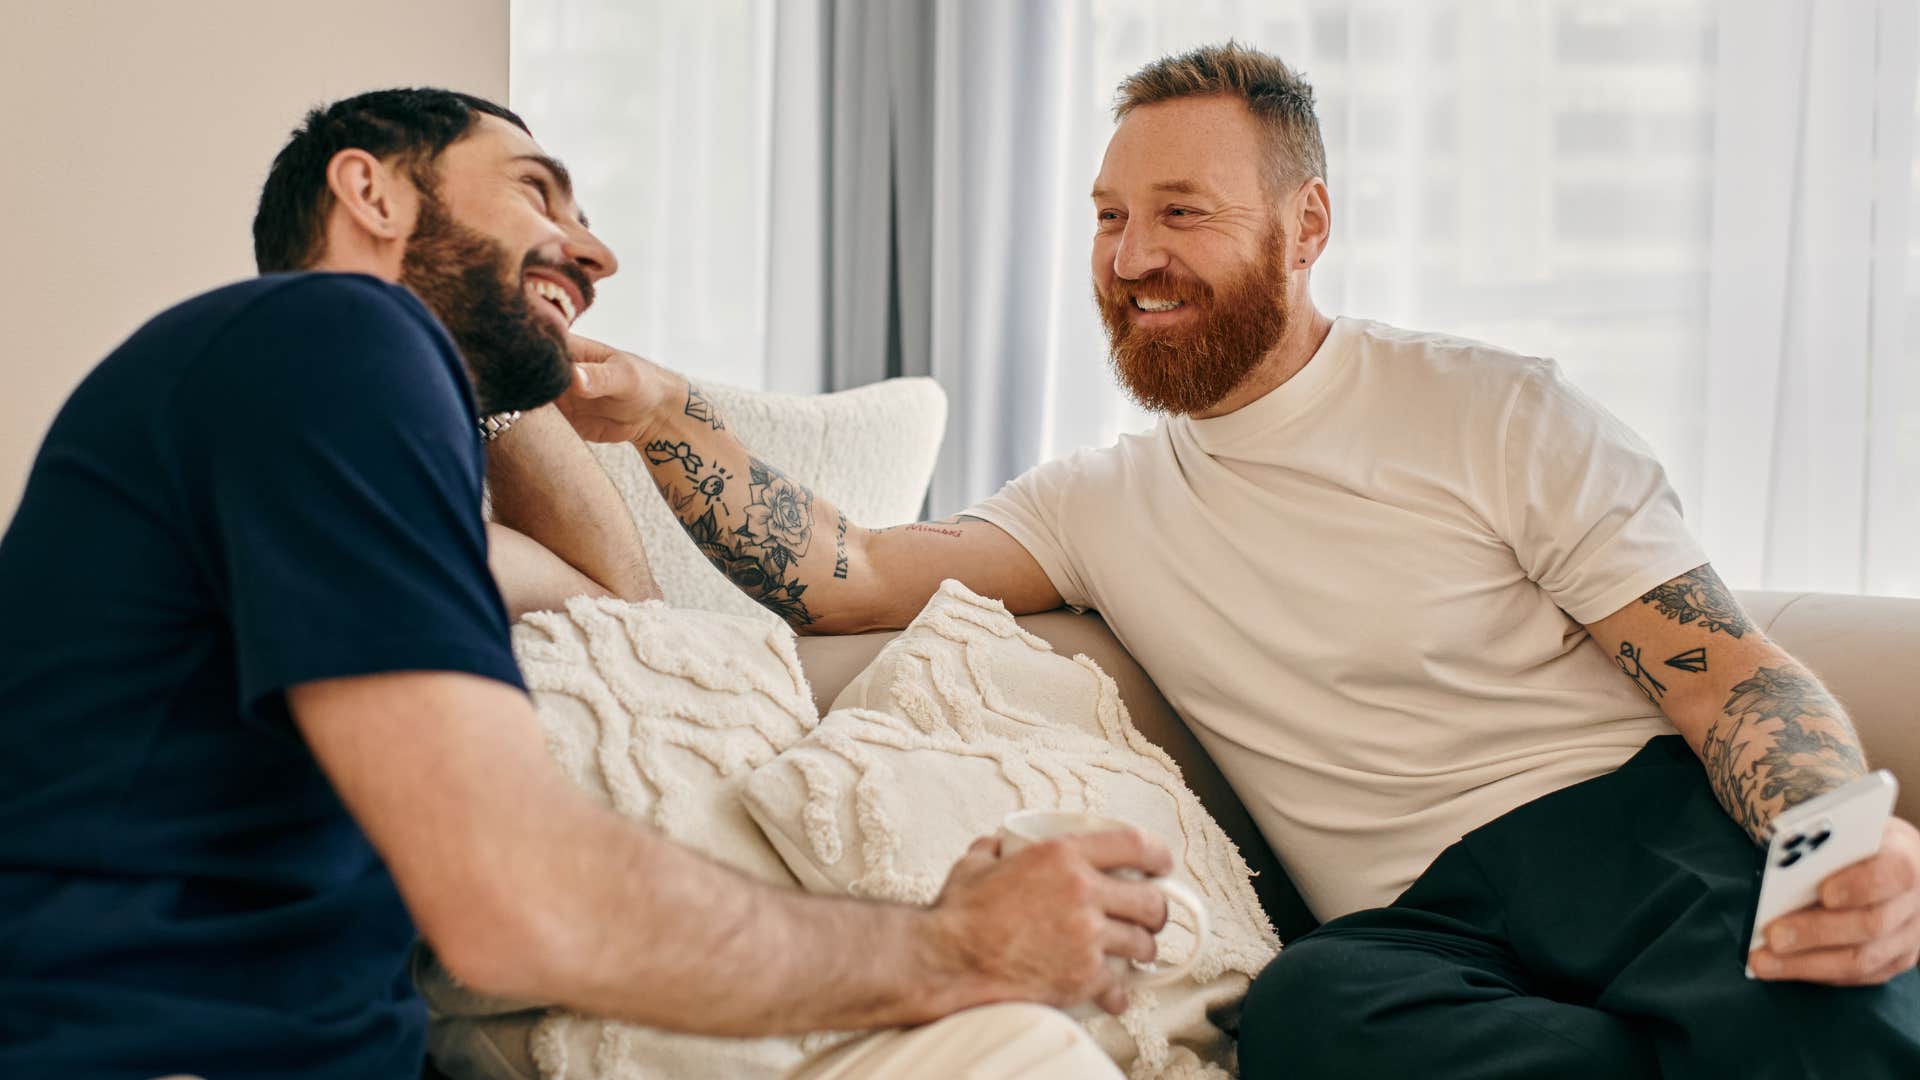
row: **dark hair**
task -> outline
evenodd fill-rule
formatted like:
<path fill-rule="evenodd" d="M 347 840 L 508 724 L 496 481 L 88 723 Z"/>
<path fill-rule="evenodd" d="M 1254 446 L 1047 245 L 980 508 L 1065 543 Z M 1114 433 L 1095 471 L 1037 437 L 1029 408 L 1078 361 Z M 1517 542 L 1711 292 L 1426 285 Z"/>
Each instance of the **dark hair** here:
<path fill-rule="evenodd" d="M 1203 46 L 1183 54 L 1163 56 L 1124 79 L 1117 91 L 1114 112 L 1116 121 L 1142 106 L 1189 96 L 1229 95 L 1243 99 L 1268 136 L 1268 179 L 1276 191 L 1313 177 L 1327 178 L 1327 165 L 1311 85 L 1279 58 L 1230 40 L 1224 44 Z"/>
<path fill-rule="evenodd" d="M 467 94 L 432 87 L 371 91 L 310 111 L 274 160 L 264 185 L 253 224 L 254 255 L 259 273 L 301 269 L 316 262 L 325 252 L 325 221 L 334 201 L 326 180 L 327 165 L 342 149 L 362 149 L 384 160 L 396 157 L 423 191 L 434 190 L 433 163 L 446 148 L 467 134 L 482 114 L 503 118 L 525 131 L 528 127 L 515 113 L 495 103 Z"/>

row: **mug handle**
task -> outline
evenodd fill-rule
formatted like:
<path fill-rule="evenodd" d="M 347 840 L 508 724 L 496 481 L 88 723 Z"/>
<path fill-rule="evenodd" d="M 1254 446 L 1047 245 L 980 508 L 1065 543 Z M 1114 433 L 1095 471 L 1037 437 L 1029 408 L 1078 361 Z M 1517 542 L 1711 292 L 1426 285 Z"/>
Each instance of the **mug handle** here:
<path fill-rule="evenodd" d="M 1186 977 L 1204 953 L 1208 945 L 1211 926 L 1207 905 L 1196 891 L 1179 881 L 1168 878 L 1148 878 L 1147 882 L 1159 888 L 1171 903 L 1177 903 L 1191 912 L 1194 917 L 1195 944 L 1183 962 L 1173 966 L 1134 964 L 1128 982 L 1133 986 L 1147 988 L 1167 985 Z"/>

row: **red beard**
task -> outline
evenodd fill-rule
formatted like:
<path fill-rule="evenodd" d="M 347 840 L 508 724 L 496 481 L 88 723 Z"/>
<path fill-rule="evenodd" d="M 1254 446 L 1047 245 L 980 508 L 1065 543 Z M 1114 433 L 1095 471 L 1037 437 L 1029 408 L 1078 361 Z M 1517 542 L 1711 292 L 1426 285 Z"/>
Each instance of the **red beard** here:
<path fill-rule="evenodd" d="M 1143 409 L 1173 415 L 1193 414 L 1214 407 L 1242 383 L 1281 339 L 1289 323 L 1288 279 L 1280 233 L 1274 229 L 1259 264 L 1224 285 L 1221 291 L 1190 277 L 1155 270 L 1138 279 L 1115 282 L 1109 292 L 1095 286 L 1095 299 L 1110 338 L 1110 363 L 1125 390 Z M 1142 328 L 1130 318 L 1134 293 L 1178 301 L 1198 310 L 1187 326 L 1173 328 Z"/>

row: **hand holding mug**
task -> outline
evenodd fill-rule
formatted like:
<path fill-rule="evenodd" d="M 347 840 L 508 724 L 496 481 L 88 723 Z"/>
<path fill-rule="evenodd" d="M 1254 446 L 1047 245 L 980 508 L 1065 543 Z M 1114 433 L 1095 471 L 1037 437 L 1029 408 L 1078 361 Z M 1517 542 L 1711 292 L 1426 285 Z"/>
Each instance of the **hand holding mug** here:
<path fill-rule="evenodd" d="M 1154 956 L 1111 954 L 1108 965 L 1124 984 L 1137 987 L 1165 986 L 1186 977 L 1203 954 L 1210 930 L 1210 919 L 1205 902 L 1193 889 L 1159 871 L 1150 876 L 1139 867 L 1122 865 L 1103 868 L 1109 876 L 1125 881 L 1142 882 L 1162 892 L 1166 903 L 1178 903 L 1192 915 L 1195 944 L 1183 961 L 1171 967 L 1148 966 Z M 1130 829 L 1124 822 L 1091 814 L 1046 810 L 1031 810 L 1013 813 L 1004 821 L 1000 835 L 1002 856 L 1014 855 L 1033 845 L 1061 838 L 1080 837 Z M 1165 924 L 1165 908 L 1150 929 L 1156 932 Z"/>
<path fill-rule="evenodd" d="M 1091 1000 L 1110 1013 L 1124 1011 L 1133 962 L 1147 963 L 1155 957 L 1153 935 L 1166 923 L 1166 892 L 1146 877 L 1169 873 L 1172 859 L 1162 843 L 1120 823 L 1093 818 L 1105 827 L 1091 831 L 1064 832 L 1035 839 L 1030 829 L 978 840 L 954 867 L 933 912 L 944 927 L 941 950 L 950 957 L 955 999 L 969 1004 L 1022 999 L 1069 1009 Z M 1137 874 L 1131 881 L 1115 872 Z"/>

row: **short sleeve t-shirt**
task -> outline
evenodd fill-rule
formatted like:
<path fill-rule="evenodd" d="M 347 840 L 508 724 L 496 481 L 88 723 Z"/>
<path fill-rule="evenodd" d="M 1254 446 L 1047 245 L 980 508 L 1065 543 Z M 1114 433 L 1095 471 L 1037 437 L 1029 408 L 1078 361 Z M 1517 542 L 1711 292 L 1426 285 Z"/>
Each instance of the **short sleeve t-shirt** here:
<path fill-rule="evenodd" d="M 520 686 L 503 605 L 488 570 L 480 500 L 484 466 L 465 369 L 447 333 L 408 290 L 357 274 L 266 276 L 201 295 L 153 319 L 87 377 L 52 424 L 0 554 L 0 898 L 0 1076 L 153 1076 L 158 1074 L 418 1077 L 424 1056 L 425 1012 L 404 970 L 414 929 L 388 872 L 321 772 L 287 713 L 285 690 L 307 681 L 399 670 L 457 670 Z"/>
<path fill-rule="evenodd" d="M 1098 609 L 1216 759 L 1320 919 L 1389 903 L 1458 837 L 1531 799 L 1616 768 L 1668 724 L 1591 640 L 1584 627 L 1707 559 L 1687 529 L 1660 463 L 1635 435 L 1571 385 L 1552 363 L 1461 340 L 1343 318 L 1297 376 L 1241 410 L 1212 419 L 1169 418 L 1151 432 L 1034 468 L 970 511 L 1021 541 L 1069 605 Z"/>

